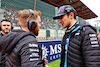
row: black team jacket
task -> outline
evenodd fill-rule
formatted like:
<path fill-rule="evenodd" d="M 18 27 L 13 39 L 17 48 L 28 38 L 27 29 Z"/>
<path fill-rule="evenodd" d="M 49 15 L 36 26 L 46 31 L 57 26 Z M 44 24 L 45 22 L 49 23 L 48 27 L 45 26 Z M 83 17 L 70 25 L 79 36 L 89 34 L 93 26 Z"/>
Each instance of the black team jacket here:
<path fill-rule="evenodd" d="M 5 54 L 6 52 L 6 66 L 9 67 L 44 67 L 44 65 L 42 59 L 42 50 L 36 39 L 35 35 L 34 34 L 30 32 L 26 32 L 22 30 L 18 30 L 17 32 L 11 32 L 11 33 L 0 38 L 0 51 L 4 52 Z"/>
<path fill-rule="evenodd" d="M 66 52 L 65 48 L 66 40 L 70 39 L 69 40 L 68 44 L 69 42 L 68 48 L 67 57 L 66 61 L 67 59 L 66 65 L 67 63 L 67 67 L 100 67 L 100 47 L 96 33 L 96 29 L 93 27 L 88 23 L 84 21 L 80 22 L 78 22 L 71 27 L 71 28 L 66 30 L 65 34 L 62 41 L 62 47 L 61 58 L 61 62 L 60 67 L 64 67 L 65 59 L 65 52 Z M 81 28 L 77 28 L 79 27 L 81 26 Z"/>

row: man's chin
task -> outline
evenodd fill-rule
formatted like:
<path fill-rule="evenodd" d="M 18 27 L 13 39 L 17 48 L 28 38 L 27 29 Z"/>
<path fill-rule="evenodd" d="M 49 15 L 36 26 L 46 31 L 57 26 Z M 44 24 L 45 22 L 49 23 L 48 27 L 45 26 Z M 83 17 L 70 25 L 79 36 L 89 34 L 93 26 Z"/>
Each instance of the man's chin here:
<path fill-rule="evenodd" d="M 9 33 L 11 31 L 5 31 L 5 33 Z"/>
<path fill-rule="evenodd" d="M 6 32 L 4 33 L 8 33 L 10 32 Z"/>
<path fill-rule="evenodd" d="M 38 36 L 38 33 L 34 34 L 37 36 Z"/>

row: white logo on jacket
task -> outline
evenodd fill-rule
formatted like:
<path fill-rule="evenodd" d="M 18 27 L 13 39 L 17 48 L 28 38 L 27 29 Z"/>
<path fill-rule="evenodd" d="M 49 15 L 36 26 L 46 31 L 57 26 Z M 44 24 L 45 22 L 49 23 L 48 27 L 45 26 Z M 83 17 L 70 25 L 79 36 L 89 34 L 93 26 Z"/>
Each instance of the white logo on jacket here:
<path fill-rule="evenodd" d="M 76 36 L 80 34 L 81 33 L 75 33 Z"/>
<path fill-rule="evenodd" d="M 33 44 L 29 43 L 29 46 L 30 50 L 29 48 L 30 53 L 29 57 L 30 55 L 30 61 L 39 60 L 39 53 L 38 44 Z"/>
<path fill-rule="evenodd" d="M 91 43 L 91 46 L 94 47 L 99 47 L 99 44 L 96 34 L 89 34 L 90 39 Z"/>

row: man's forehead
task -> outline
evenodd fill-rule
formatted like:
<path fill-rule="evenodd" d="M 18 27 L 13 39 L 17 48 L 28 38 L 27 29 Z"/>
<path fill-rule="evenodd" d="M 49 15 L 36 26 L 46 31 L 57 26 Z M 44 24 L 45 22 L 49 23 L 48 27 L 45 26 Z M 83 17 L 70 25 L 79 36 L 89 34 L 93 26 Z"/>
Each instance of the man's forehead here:
<path fill-rule="evenodd" d="M 3 25 L 4 24 L 9 24 L 10 26 L 11 22 L 7 21 L 4 21 L 0 23 Z"/>

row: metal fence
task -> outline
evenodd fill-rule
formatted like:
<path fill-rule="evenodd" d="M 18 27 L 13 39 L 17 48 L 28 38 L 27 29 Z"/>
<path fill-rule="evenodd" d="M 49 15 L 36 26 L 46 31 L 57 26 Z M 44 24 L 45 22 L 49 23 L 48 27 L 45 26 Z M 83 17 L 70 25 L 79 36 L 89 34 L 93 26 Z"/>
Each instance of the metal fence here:
<path fill-rule="evenodd" d="M 41 20 L 42 20 L 41 24 L 41 28 L 39 36 L 38 35 L 37 39 L 42 40 L 51 40 L 58 39 L 62 39 L 63 35 L 65 30 L 63 29 L 61 24 L 58 23 L 54 20 L 52 18 L 55 14 L 55 7 L 43 2 L 39 0 L 36 0 L 36 10 L 40 10 L 42 13 Z M 0 20 L 5 19 L 9 19 L 12 23 L 15 28 L 19 28 L 18 17 L 18 11 L 24 9 L 34 9 L 34 6 L 35 0 L 0 0 Z M 56 33 L 57 32 L 59 33 Z"/>

